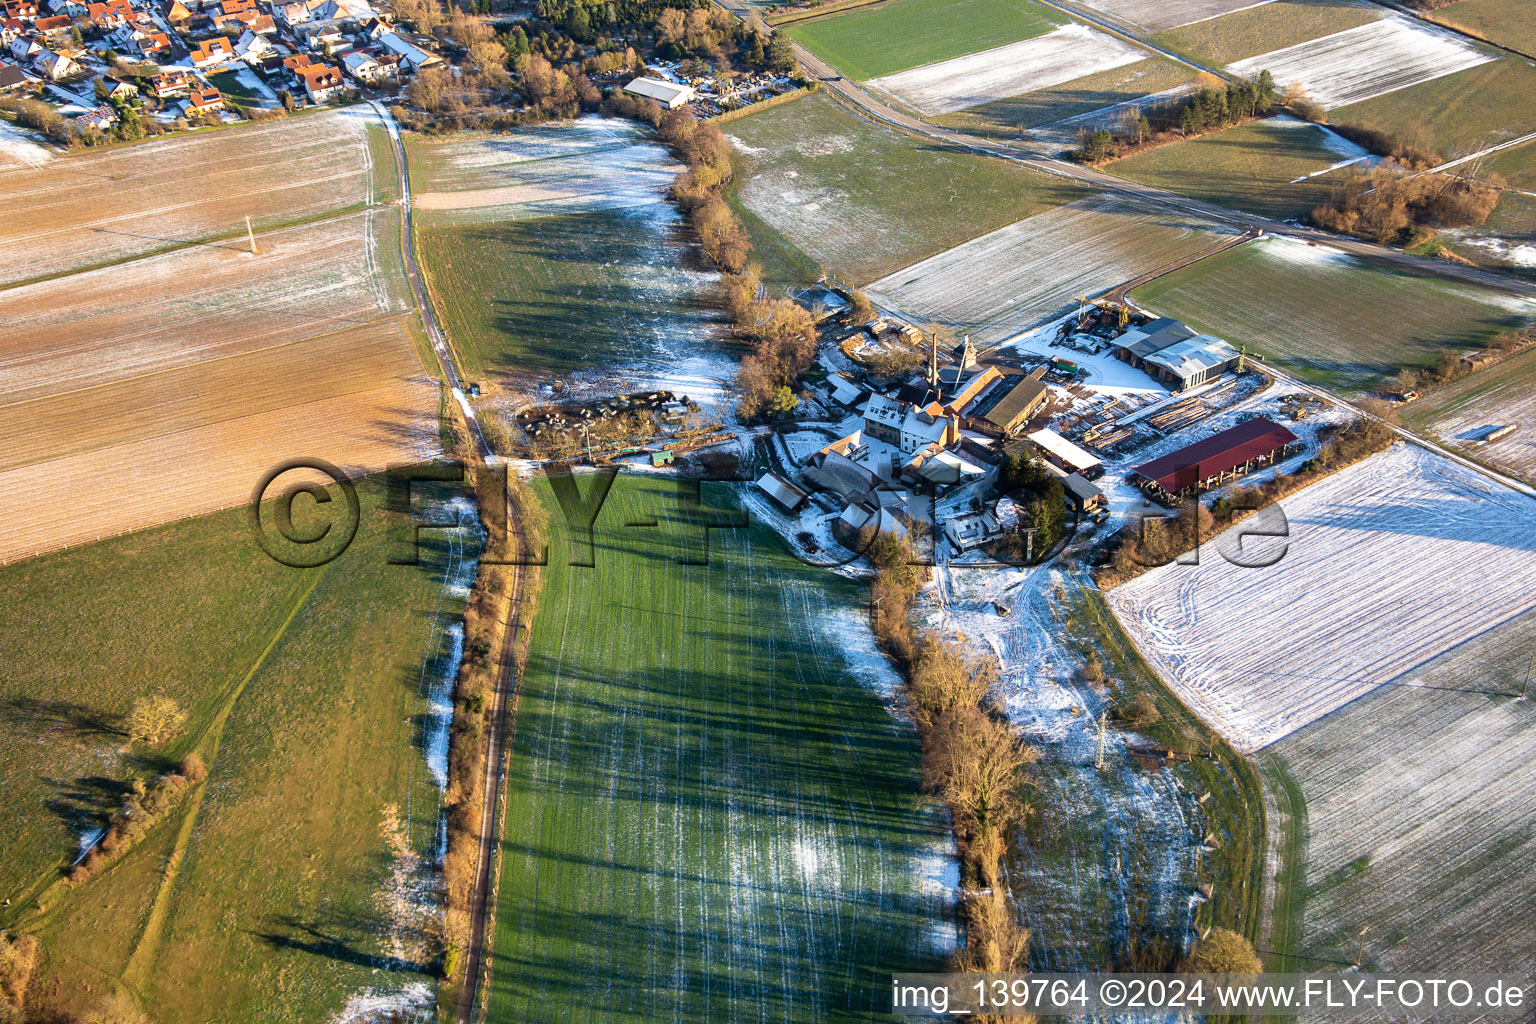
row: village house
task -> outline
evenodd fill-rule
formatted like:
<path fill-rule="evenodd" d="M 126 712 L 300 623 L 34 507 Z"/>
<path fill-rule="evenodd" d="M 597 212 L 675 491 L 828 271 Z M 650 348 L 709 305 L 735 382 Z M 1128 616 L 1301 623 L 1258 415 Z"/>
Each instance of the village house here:
<path fill-rule="evenodd" d="M 145 33 L 137 35 L 134 44 L 141 54 L 147 58 L 163 53 L 168 54 L 170 49 L 170 39 L 165 33 Z"/>
<path fill-rule="evenodd" d="M 26 0 L 8 0 L 3 4 L 4 18 L 29 22 L 35 19 L 39 13 L 37 4 Z"/>
<path fill-rule="evenodd" d="M 33 80 L 29 78 L 21 68 L 8 63 L 0 63 L 0 93 L 8 93 L 20 90 L 28 86 Z"/>
<path fill-rule="evenodd" d="M 378 41 L 390 54 L 398 58 L 403 66 L 412 73 L 425 68 L 440 66 L 446 63 L 444 59 L 417 46 L 395 31 L 391 31 L 379 36 Z"/>
<path fill-rule="evenodd" d="M 93 25 L 104 32 L 124 27 L 135 20 L 135 12 L 128 0 L 107 0 L 107 2 L 88 4 L 87 16 Z"/>
<path fill-rule="evenodd" d="M 67 16 L 51 16 L 37 19 L 33 22 L 33 28 L 47 45 L 54 46 L 66 44 L 74 27 L 72 19 Z"/>
<path fill-rule="evenodd" d="M 235 43 L 235 51 L 237 56 L 243 60 L 255 60 L 276 52 L 276 46 L 267 37 L 248 28 Z"/>
<path fill-rule="evenodd" d="M 211 86 L 203 86 L 190 90 L 185 106 L 186 113 L 190 115 L 197 115 L 211 113 L 224 109 L 225 104 L 221 94 L 218 89 Z"/>
<path fill-rule="evenodd" d="M 66 56 L 44 48 L 35 59 L 34 64 L 43 75 L 52 81 L 60 81 L 80 72 L 82 68 L 73 60 Z"/>
<path fill-rule="evenodd" d="M 386 58 L 388 64 L 364 50 L 352 50 L 341 55 L 342 65 L 348 75 L 358 82 L 365 85 L 375 85 L 397 81 L 398 77 L 398 59 Z"/>
<path fill-rule="evenodd" d="M 118 100 L 129 100 L 139 95 L 140 91 L 137 81 L 128 76 L 113 74 L 109 74 L 102 78 L 106 92 L 106 98 Z"/>
<path fill-rule="evenodd" d="M 34 62 L 43 52 L 44 48 L 35 39 L 28 37 L 16 37 L 10 44 L 10 52 L 16 60 L 26 62 Z"/>
<path fill-rule="evenodd" d="M 318 104 L 331 102 L 341 97 L 346 89 L 341 74 L 336 68 L 323 64 L 318 64 L 298 68 L 297 73 L 311 102 Z"/>
<path fill-rule="evenodd" d="M 163 12 L 167 22 L 178 29 L 183 27 L 191 21 L 193 16 L 191 11 L 178 0 L 171 0 Z"/>
<path fill-rule="evenodd" d="M 156 97 L 162 99 L 187 93 L 190 87 L 190 80 L 188 74 L 185 70 L 174 68 L 168 68 L 153 76 L 149 80 L 149 87 Z"/>
<path fill-rule="evenodd" d="M 231 59 L 234 55 L 233 46 L 227 38 L 221 36 L 200 42 L 191 50 L 190 57 L 193 67 L 202 68 L 216 65 Z"/>
<path fill-rule="evenodd" d="M 48 0 L 46 7 L 52 14 L 68 17 L 72 19 L 81 19 L 87 17 L 87 6 L 78 0 Z"/>
<path fill-rule="evenodd" d="M 70 123 L 76 132 L 82 132 L 93 129 L 102 130 L 109 128 L 117 123 L 118 118 L 111 106 L 103 104 L 88 112 L 72 119 Z"/>

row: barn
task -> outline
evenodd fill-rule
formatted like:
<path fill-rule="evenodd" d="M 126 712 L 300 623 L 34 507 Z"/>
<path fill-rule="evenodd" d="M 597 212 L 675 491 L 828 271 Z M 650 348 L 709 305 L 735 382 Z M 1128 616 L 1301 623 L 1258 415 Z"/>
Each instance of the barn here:
<path fill-rule="evenodd" d="M 623 88 L 625 92 L 656 101 L 668 109 L 675 109 L 694 99 L 694 89 L 690 86 L 670 82 L 660 79 L 646 77 L 633 80 Z"/>
<path fill-rule="evenodd" d="M 1141 481 L 1146 492 L 1159 497 L 1191 495 L 1228 480 L 1235 479 L 1257 468 L 1271 464 L 1301 443 L 1290 430 L 1265 417 L 1257 417 L 1191 445 L 1137 467 L 1133 472 L 1132 479 Z"/>
<path fill-rule="evenodd" d="M 1168 385 L 1171 391 L 1180 391 L 1208 381 L 1237 366 L 1241 360 L 1240 354 L 1226 342 L 1213 336 L 1198 333 L 1180 321 L 1165 316 L 1128 331 L 1115 341 L 1118 357 Z"/>

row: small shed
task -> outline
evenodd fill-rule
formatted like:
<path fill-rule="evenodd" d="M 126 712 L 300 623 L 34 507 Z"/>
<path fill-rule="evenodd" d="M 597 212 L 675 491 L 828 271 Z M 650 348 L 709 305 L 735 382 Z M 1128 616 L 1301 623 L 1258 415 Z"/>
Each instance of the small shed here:
<path fill-rule="evenodd" d="M 756 481 L 756 486 L 766 494 L 786 512 L 793 513 L 803 505 L 807 498 L 807 493 L 778 474 L 768 471 Z"/>

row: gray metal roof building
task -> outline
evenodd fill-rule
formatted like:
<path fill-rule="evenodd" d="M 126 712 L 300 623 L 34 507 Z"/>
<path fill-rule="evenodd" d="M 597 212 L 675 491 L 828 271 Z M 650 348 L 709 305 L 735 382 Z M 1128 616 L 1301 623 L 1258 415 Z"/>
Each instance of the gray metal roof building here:
<path fill-rule="evenodd" d="M 1164 316 L 1127 332 L 1115 341 L 1119 358 L 1169 385 L 1171 390 L 1183 390 L 1219 376 L 1237 365 L 1241 356 L 1229 343 L 1210 335 L 1200 334 L 1180 321 Z"/>

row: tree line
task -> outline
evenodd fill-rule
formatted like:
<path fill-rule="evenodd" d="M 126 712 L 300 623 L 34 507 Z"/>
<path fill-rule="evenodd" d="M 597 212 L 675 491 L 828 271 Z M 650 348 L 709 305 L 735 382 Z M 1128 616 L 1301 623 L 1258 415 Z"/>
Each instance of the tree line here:
<path fill-rule="evenodd" d="M 1298 100 L 1298 96 L 1280 97 L 1272 73 L 1264 69 L 1256 79 L 1223 83 L 1210 74 L 1201 75 L 1201 88 L 1184 102 L 1168 110 L 1155 111 L 1150 115 L 1134 107 L 1126 108 L 1117 128 L 1084 129 L 1078 148 L 1069 152 L 1071 158 L 1084 164 L 1098 164 L 1177 139 L 1188 138 L 1234 126 L 1267 115 L 1280 105 Z"/>

